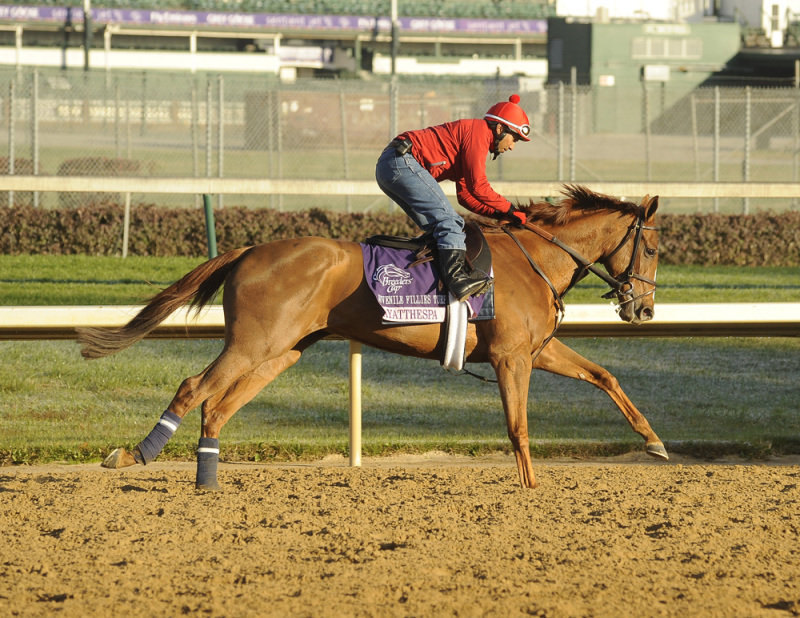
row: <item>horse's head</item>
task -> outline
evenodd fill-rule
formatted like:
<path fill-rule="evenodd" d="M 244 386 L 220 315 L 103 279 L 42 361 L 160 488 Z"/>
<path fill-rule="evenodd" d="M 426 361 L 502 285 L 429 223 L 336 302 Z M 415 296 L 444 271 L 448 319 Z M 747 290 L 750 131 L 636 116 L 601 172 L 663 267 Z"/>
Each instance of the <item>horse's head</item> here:
<path fill-rule="evenodd" d="M 635 324 L 651 320 L 654 316 L 654 300 L 658 254 L 658 233 L 655 224 L 655 215 L 658 205 L 658 196 L 651 198 L 645 195 L 634 219 L 620 243 L 601 260 L 608 272 L 620 284 L 605 296 L 611 298 L 616 297 L 619 304 L 618 313 L 622 320 Z"/>

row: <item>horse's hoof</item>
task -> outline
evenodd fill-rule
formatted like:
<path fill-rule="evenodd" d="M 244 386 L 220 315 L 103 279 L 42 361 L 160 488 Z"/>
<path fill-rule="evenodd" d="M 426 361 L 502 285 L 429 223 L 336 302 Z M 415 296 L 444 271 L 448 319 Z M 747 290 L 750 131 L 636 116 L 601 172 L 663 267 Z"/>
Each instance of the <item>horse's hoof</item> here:
<path fill-rule="evenodd" d="M 651 443 L 646 445 L 646 453 L 651 456 L 656 458 L 665 460 L 669 460 L 668 454 L 664 446 L 660 441 L 655 443 Z"/>
<path fill-rule="evenodd" d="M 101 465 L 102 467 L 112 469 L 118 469 L 127 467 L 137 464 L 136 460 L 133 455 L 123 448 L 117 448 L 108 455 Z"/>

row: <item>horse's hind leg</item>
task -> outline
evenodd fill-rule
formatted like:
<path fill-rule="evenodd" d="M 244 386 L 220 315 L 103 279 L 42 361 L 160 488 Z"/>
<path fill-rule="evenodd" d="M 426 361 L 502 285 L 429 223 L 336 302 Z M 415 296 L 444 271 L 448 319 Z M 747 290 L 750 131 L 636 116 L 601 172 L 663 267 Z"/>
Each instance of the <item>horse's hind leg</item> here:
<path fill-rule="evenodd" d="M 616 378 L 604 368 L 586 359 L 556 339 L 552 339 L 535 361 L 534 368 L 545 370 L 552 373 L 585 381 L 590 383 L 607 393 L 626 418 L 634 431 L 643 437 L 646 443 L 646 451 L 649 455 L 663 459 L 668 459 L 668 454 L 663 444 L 651 427 L 646 419 L 622 390 Z"/>
<path fill-rule="evenodd" d="M 217 359 L 202 372 L 183 381 L 168 407 L 150 433 L 130 452 L 123 448 L 116 449 L 103 461 L 102 466 L 108 468 L 124 468 L 138 463 L 146 464 L 155 459 L 177 429 L 185 415 L 208 397 L 219 391 L 224 391 L 241 376 L 247 374 L 260 363 L 251 355 L 238 352 L 226 347 Z"/>
<path fill-rule="evenodd" d="M 218 392 L 204 402 L 202 406 L 202 429 L 198 447 L 196 485 L 197 489 L 214 490 L 219 489 L 216 472 L 219 455 L 219 436 L 222 428 L 235 413 L 281 373 L 297 362 L 301 355 L 300 349 L 289 351 L 281 357 L 267 361 L 251 372 L 241 377 L 226 390 Z"/>

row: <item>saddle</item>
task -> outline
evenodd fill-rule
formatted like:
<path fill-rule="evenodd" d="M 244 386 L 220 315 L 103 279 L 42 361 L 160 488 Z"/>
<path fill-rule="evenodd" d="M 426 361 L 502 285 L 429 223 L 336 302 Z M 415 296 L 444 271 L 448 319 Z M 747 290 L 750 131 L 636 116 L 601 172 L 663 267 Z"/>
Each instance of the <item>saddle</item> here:
<path fill-rule="evenodd" d="M 444 348 L 441 363 L 447 371 L 462 371 L 465 360 L 465 349 L 468 318 L 467 302 L 458 302 L 450 293 L 445 316 Z M 402 236 L 378 235 L 367 238 L 363 244 L 410 251 L 415 257 L 408 268 L 434 260 L 436 246 L 432 235 L 425 234 L 420 236 L 411 238 Z M 479 226 L 471 221 L 465 226 L 466 240 L 466 262 L 471 269 L 479 269 L 486 273 L 491 273 L 492 262 L 490 249 Z M 494 305 L 493 286 L 483 296 L 480 311 L 476 319 L 494 319 Z"/>
<path fill-rule="evenodd" d="M 365 240 L 366 244 L 409 250 L 415 253 L 414 265 L 434 260 L 436 244 L 431 234 L 424 234 L 416 237 L 412 237 L 385 235 L 376 235 L 369 237 Z M 471 269 L 478 269 L 486 273 L 491 272 L 492 260 L 490 248 L 479 226 L 473 222 L 469 222 L 465 225 L 466 245 L 466 260 Z"/>

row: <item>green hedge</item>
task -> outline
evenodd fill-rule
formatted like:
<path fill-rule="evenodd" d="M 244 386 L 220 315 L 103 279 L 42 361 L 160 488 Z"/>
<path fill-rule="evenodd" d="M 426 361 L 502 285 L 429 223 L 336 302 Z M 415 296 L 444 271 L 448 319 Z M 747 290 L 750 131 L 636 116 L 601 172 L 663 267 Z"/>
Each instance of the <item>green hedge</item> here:
<path fill-rule="evenodd" d="M 659 222 L 661 229 L 660 259 L 662 264 L 766 266 L 800 266 L 800 211 L 746 215 L 660 215 Z M 115 204 L 88 207 L 46 210 L 26 206 L 4 209 L 0 224 L 0 254 L 66 254 L 117 255 L 121 253 L 122 241 L 123 207 Z M 373 234 L 416 235 L 417 231 L 404 214 L 343 214 L 313 209 L 308 211 L 282 212 L 266 209 L 225 208 L 215 211 L 217 242 L 220 253 L 244 245 L 257 244 L 271 240 L 312 235 L 353 240 L 361 240 Z M 131 209 L 129 253 L 135 255 L 166 256 L 200 256 L 206 253 L 206 236 L 203 212 L 196 209 L 171 209 L 150 205 L 137 205 Z"/>

